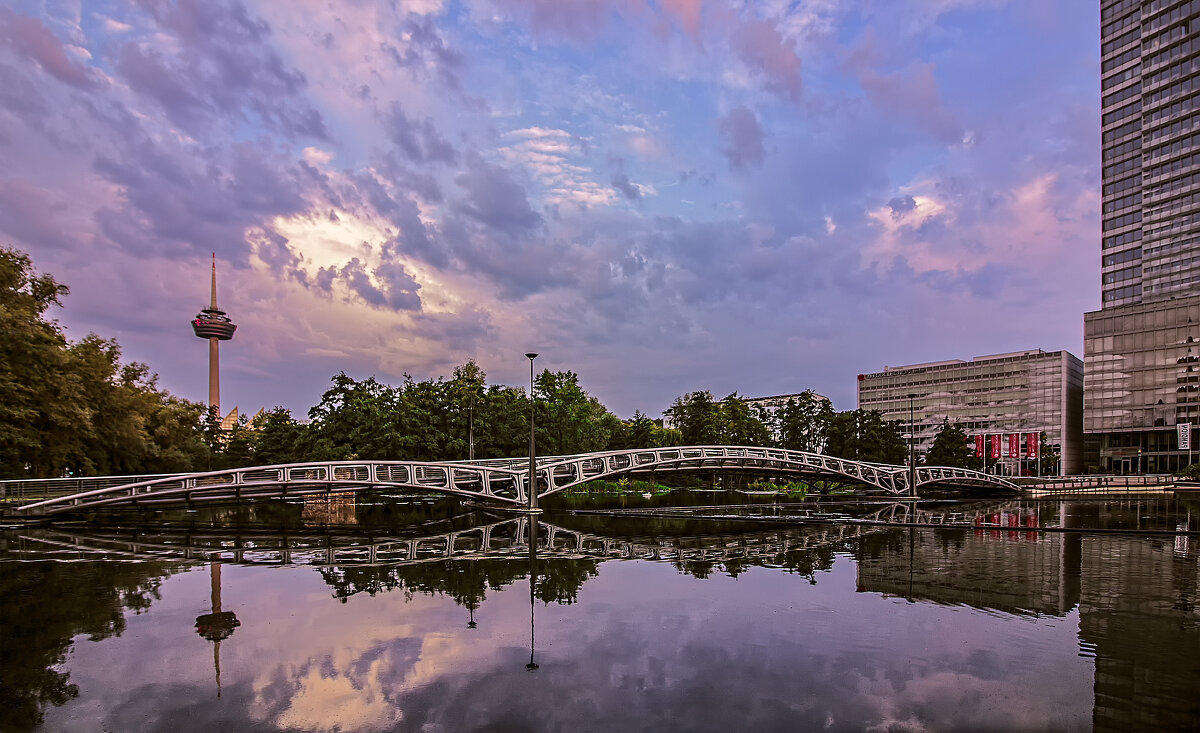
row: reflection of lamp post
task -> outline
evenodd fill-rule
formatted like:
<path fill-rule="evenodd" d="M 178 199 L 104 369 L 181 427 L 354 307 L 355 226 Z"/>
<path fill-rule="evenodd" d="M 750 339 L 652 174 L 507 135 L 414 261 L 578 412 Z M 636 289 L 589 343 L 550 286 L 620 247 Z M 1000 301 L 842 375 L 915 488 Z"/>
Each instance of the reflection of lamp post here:
<path fill-rule="evenodd" d="M 528 508 L 531 512 L 537 509 L 537 484 L 536 469 L 534 419 L 534 361 L 539 354 L 533 352 L 524 354 L 530 361 L 530 428 L 529 461 Z"/>
<path fill-rule="evenodd" d="M 916 480 L 915 447 L 916 438 L 915 431 L 914 406 L 914 400 L 918 395 L 911 393 L 907 395 L 909 402 L 910 413 L 909 430 L 909 434 L 910 454 L 909 459 L 910 469 L 909 473 L 910 493 L 914 498 L 916 495 Z"/>
<path fill-rule="evenodd" d="M 536 563 L 537 532 L 538 524 L 536 517 L 531 516 L 528 523 L 529 537 L 529 567 L 530 609 L 530 661 L 525 665 L 526 671 L 533 672 L 537 670 L 538 666 L 534 661 L 535 640 L 534 627 L 535 590 L 537 578 Z"/>
<path fill-rule="evenodd" d="M 474 458 L 473 420 L 474 400 L 474 392 L 472 391 L 469 401 L 468 437 L 468 460 L 473 462 Z"/>

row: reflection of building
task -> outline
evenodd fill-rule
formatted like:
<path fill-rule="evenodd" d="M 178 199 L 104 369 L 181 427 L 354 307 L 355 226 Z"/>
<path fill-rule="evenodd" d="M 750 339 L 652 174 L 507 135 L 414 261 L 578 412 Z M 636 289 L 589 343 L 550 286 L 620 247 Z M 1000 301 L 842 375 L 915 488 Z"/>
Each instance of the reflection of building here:
<path fill-rule="evenodd" d="M 1200 679 L 1200 598 L 1200 559 L 1195 551 L 1174 552 L 1175 539 L 1115 536 L 1085 537 L 1082 546 L 1084 572 L 1080 605 L 1080 640 L 1096 650 L 1094 731 L 1163 730 L 1194 730 L 1200 720 L 1200 697 L 1196 693 L 1196 680 Z"/>
<path fill-rule="evenodd" d="M 1200 192 L 1195 191 L 1200 172 L 1200 142 L 1193 102 L 1200 79 L 1200 65 L 1193 59 L 1200 37 L 1197 7 L 1180 2 L 1105 2 L 1101 4 L 1102 171 L 1101 310 L 1084 314 L 1086 370 L 1085 431 L 1100 438 L 1101 468 L 1121 472 L 1175 470 L 1187 459 L 1177 445 L 1175 425 L 1200 421 L 1200 393 L 1191 361 L 1198 355 L 1191 345 L 1200 333 Z"/>
<path fill-rule="evenodd" d="M 214 643 L 214 669 L 217 688 L 217 696 L 220 697 L 221 690 L 220 671 L 220 643 L 231 636 L 240 623 L 233 611 L 222 611 L 221 592 L 221 564 L 214 561 L 210 565 L 211 612 L 197 617 L 195 624 L 197 633 L 204 638 Z"/>
<path fill-rule="evenodd" d="M 351 493 L 338 493 L 327 496 L 305 497 L 302 512 L 302 521 L 307 525 L 350 525 L 357 524 L 356 505 L 355 495 Z"/>
<path fill-rule="evenodd" d="M 953 535 L 926 528 L 890 534 L 887 547 L 879 547 L 876 540 L 865 541 L 858 562 L 858 590 L 894 596 L 1017 613 L 1065 614 L 1078 604 L 1078 536 L 1030 531 L 1051 517 L 1052 505 L 1036 508 L 1013 507 L 978 518 L 990 526 L 971 531 L 959 542 L 952 541 Z"/>
<path fill-rule="evenodd" d="M 1075 473 L 1082 469 L 1082 407 L 1083 363 L 1067 351 L 1048 352 L 1031 350 L 1004 354 L 897 367 L 885 367 L 882 372 L 858 375 L 858 407 L 882 411 L 886 420 L 900 421 L 905 432 L 915 434 L 919 454 L 929 450 L 945 419 L 971 436 L 1044 433 L 1048 443 L 1060 445 L 1064 473 Z M 1018 440 L 1019 458 L 1008 459 L 1009 443 L 1002 444 L 1002 462 L 1010 463 L 1008 474 L 1017 473 L 1016 462 L 1027 457 L 1027 441 Z M 909 394 L 915 394 L 912 425 L 909 419 Z"/>
<path fill-rule="evenodd" d="M 217 295 L 215 257 L 215 252 L 213 258 L 211 280 L 211 306 L 203 310 L 193 319 L 192 325 L 195 336 L 209 340 L 209 407 L 217 409 L 219 414 L 220 403 L 219 386 L 219 341 L 231 339 L 237 327 L 225 313 L 217 308 Z"/>

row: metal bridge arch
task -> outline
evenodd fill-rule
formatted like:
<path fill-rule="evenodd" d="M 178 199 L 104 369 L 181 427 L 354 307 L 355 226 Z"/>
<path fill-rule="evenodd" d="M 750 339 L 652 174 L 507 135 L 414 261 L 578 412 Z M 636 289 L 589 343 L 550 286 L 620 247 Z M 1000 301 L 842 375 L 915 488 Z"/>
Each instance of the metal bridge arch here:
<path fill-rule="evenodd" d="M 239 468 L 150 479 L 65 496 L 16 507 L 17 514 L 29 515 L 91 510 L 110 506 L 172 504 L 394 489 L 436 492 L 516 507 L 527 505 L 529 485 L 528 458 L 516 458 L 463 462 L 379 461 L 314 462 Z M 571 456 L 537 458 L 536 474 L 539 499 L 589 481 L 637 473 L 709 470 L 758 472 L 809 478 L 837 478 L 857 482 L 894 496 L 913 496 L 908 467 L 861 462 L 814 453 L 748 446 L 688 446 L 603 452 Z M 995 476 L 959 468 L 921 467 L 916 470 L 916 486 L 949 483 L 1019 490 L 1015 484 Z"/>

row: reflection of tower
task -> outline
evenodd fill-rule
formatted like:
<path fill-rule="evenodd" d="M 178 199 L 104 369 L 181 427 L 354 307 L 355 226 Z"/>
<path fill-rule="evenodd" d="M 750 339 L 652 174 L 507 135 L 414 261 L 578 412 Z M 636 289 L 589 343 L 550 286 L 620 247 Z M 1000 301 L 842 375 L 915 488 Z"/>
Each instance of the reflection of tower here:
<path fill-rule="evenodd" d="M 210 565 L 211 601 L 212 613 L 200 615 L 196 620 L 196 627 L 197 633 L 207 640 L 214 642 L 214 666 L 217 689 L 217 696 L 220 697 L 220 642 L 230 637 L 235 629 L 241 625 L 233 611 L 222 611 L 221 604 L 221 565 L 214 561 Z"/>
<path fill-rule="evenodd" d="M 218 309 L 217 298 L 215 252 L 213 256 L 211 282 L 211 302 L 210 307 L 201 311 L 191 322 L 196 337 L 208 339 L 209 343 L 209 408 L 216 408 L 219 417 L 220 398 L 219 393 L 219 354 L 218 341 L 229 340 L 233 337 L 236 326 L 224 312 Z"/>

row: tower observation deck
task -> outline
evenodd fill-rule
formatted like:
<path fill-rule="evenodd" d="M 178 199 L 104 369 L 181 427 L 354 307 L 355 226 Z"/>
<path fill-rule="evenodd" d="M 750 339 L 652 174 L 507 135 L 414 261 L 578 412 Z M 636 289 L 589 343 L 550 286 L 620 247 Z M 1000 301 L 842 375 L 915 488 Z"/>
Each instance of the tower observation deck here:
<path fill-rule="evenodd" d="M 192 326 L 195 336 L 209 340 L 209 406 L 217 408 L 218 416 L 220 407 L 219 386 L 219 341 L 231 340 L 237 327 L 225 313 L 218 308 L 217 295 L 215 252 L 213 256 L 211 279 L 211 306 L 200 311 L 192 321 Z"/>

